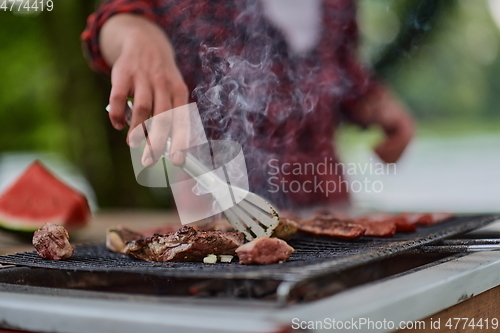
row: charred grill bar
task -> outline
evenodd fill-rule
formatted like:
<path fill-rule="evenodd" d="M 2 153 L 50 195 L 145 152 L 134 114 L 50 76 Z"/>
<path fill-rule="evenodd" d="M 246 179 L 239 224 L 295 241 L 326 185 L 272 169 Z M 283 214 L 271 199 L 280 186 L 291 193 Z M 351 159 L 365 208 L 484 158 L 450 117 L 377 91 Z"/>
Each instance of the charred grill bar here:
<path fill-rule="evenodd" d="M 353 241 L 336 241 L 328 238 L 309 236 L 297 236 L 289 242 L 296 250 L 287 263 L 264 266 L 246 266 L 236 263 L 211 265 L 200 263 L 156 263 L 140 261 L 107 250 L 104 245 L 90 245 L 76 246 L 74 257 L 61 261 L 46 261 L 31 253 L 0 257 L 0 264 L 15 265 L 0 270 L 0 287 L 6 297 L 19 293 L 27 297 L 49 294 L 67 297 L 93 297 L 107 301 L 122 297 L 129 299 L 153 299 L 161 304 L 165 300 L 175 298 L 179 304 L 204 305 L 213 304 L 222 306 L 228 302 L 245 308 L 258 303 L 258 307 L 271 308 L 278 317 L 289 311 L 312 308 L 318 303 L 332 301 L 378 282 L 382 284 L 419 273 L 468 259 L 466 252 L 478 250 L 478 246 L 499 246 L 496 240 L 448 239 L 486 225 L 500 217 L 495 215 L 461 216 L 439 224 L 423 228 L 412 234 L 397 234 L 392 239 L 366 237 Z M 475 253 L 471 256 L 480 256 L 494 260 L 489 253 Z M 13 318 L 0 318 L 9 324 Z"/>

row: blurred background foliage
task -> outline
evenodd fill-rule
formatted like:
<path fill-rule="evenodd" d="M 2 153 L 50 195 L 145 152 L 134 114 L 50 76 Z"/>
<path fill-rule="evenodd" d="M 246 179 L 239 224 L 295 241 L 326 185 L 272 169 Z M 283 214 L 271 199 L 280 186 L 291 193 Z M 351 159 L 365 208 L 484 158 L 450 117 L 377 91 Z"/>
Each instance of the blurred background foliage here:
<path fill-rule="evenodd" d="M 152 193 L 135 182 L 128 148 L 125 144 L 125 133 L 112 130 L 104 108 L 107 104 L 110 88 L 109 79 L 90 70 L 82 54 L 80 35 L 85 28 L 87 16 L 96 9 L 100 1 L 72 0 L 68 1 L 54 1 L 54 10 L 33 15 L 0 11 L 0 62 L 2 66 L 2 78 L 0 82 L 0 152 L 23 151 L 55 152 L 63 155 L 80 169 L 91 184 L 101 207 L 118 206 L 138 206 L 147 207 L 170 204 L 169 200 L 154 200 Z"/>
<path fill-rule="evenodd" d="M 436 1 L 428 0 L 383 1 L 379 0 L 362 0 L 360 4 L 360 21 L 362 33 L 362 42 L 361 53 L 364 60 L 374 65 L 379 73 L 408 105 L 417 119 L 434 130 L 438 128 L 464 130 L 483 129 L 500 130 L 500 114 L 498 110 L 500 75 L 499 40 L 500 34 L 494 16 L 500 14 L 500 9 L 496 0 L 487 1 L 449 0 Z"/>
<path fill-rule="evenodd" d="M 82 55 L 79 35 L 84 29 L 87 16 L 98 6 L 99 1 L 73 0 L 69 1 L 55 1 L 54 10 L 36 15 L 24 15 L 0 11 L 0 130 L 0 152 L 25 151 L 43 151 L 59 153 L 76 165 L 93 185 L 100 207 L 166 207 L 172 203 L 167 191 L 157 190 L 153 192 L 138 185 L 135 181 L 124 133 L 113 130 L 104 111 L 110 89 L 109 78 L 93 73 L 88 67 Z M 359 0 L 359 20 L 361 31 L 360 55 L 396 92 L 412 111 L 419 124 L 419 135 L 460 135 L 473 132 L 496 131 L 500 130 L 500 115 L 498 108 L 500 85 L 499 31 L 500 7 L 497 0 L 485 1 L 455 0 Z M 358 130 L 346 128 L 347 134 Z"/>

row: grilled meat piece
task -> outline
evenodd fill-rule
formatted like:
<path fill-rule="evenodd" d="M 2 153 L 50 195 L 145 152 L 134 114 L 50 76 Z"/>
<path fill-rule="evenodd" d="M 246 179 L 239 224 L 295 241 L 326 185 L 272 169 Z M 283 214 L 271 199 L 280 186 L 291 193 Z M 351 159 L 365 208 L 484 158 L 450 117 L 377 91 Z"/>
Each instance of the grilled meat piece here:
<path fill-rule="evenodd" d="M 58 260 L 68 258 L 72 256 L 75 251 L 69 241 L 69 235 L 67 231 L 64 227 L 55 224 L 47 223 L 34 233 L 32 242 L 38 254 L 41 258 L 53 260 Z"/>
<path fill-rule="evenodd" d="M 396 226 L 395 222 L 390 219 L 390 215 L 383 215 L 365 216 L 355 219 L 351 219 L 342 214 L 338 214 L 322 215 L 316 214 L 312 219 L 327 220 L 331 220 L 342 221 L 348 224 L 353 227 L 357 226 L 365 229 L 363 234 L 364 236 L 383 237 L 391 237 L 395 234 L 396 230 Z"/>
<path fill-rule="evenodd" d="M 427 226 L 436 224 L 447 220 L 455 216 L 451 213 L 442 212 L 440 213 L 427 213 L 422 215 L 418 220 L 416 224 L 418 225 Z"/>
<path fill-rule="evenodd" d="M 267 264 L 280 263 L 288 260 L 291 255 L 295 250 L 283 240 L 276 238 L 259 237 L 237 248 L 236 253 L 239 258 L 239 263 L 247 265 L 254 264 L 266 265 Z"/>
<path fill-rule="evenodd" d="M 285 240 L 289 240 L 297 231 L 297 226 L 295 221 L 291 219 L 280 217 L 279 219 L 279 223 L 273 232 L 271 237 L 276 237 Z M 235 231 L 231 224 L 225 219 L 215 219 L 209 222 L 193 226 L 197 230 L 217 230 L 227 232 L 231 231 Z"/>
<path fill-rule="evenodd" d="M 382 222 L 382 225 L 375 224 L 370 226 L 368 224 L 364 224 L 367 228 L 367 232 L 365 232 L 365 235 L 386 237 L 390 237 L 394 234 L 391 229 L 395 228 L 395 232 L 415 232 L 416 228 L 415 224 L 409 223 L 404 217 L 396 215 L 382 213 L 362 216 L 354 220 L 354 222 L 358 222 L 362 224 L 365 222 L 376 223 Z M 384 224 L 386 227 L 382 227 Z M 392 227 L 393 224 L 396 227 Z"/>
<path fill-rule="evenodd" d="M 244 243 L 244 234 L 237 232 L 205 231 L 199 231 L 187 226 L 185 226 L 175 232 L 162 235 L 156 235 L 146 238 L 129 242 L 124 249 L 125 253 L 135 258 L 150 261 L 162 262 L 175 261 L 202 261 L 204 257 L 210 254 L 223 255 L 234 255 L 237 248 Z"/>
<path fill-rule="evenodd" d="M 364 226 L 355 223 L 348 220 L 342 220 L 332 216 L 327 215 L 325 216 L 316 216 L 308 220 L 297 221 L 298 230 L 301 232 L 317 235 L 343 239 L 353 239 L 361 237 L 365 233 L 366 229 Z"/>
<path fill-rule="evenodd" d="M 114 252 L 120 253 L 124 253 L 125 248 L 127 243 L 134 240 L 138 240 L 145 237 L 144 235 L 124 227 L 120 225 L 107 229 L 106 234 L 106 247 L 110 250 Z"/>
<path fill-rule="evenodd" d="M 415 232 L 417 230 L 416 225 L 408 222 L 406 218 L 400 216 L 396 216 L 392 218 L 396 226 L 396 232 L 409 233 Z"/>
<path fill-rule="evenodd" d="M 416 225 L 427 226 L 436 224 L 445 221 L 455 216 L 451 213 L 442 212 L 440 213 L 402 213 L 397 216 L 405 218 L 408 223 Z"/>
<path fill-rule="evenodd" d="M 284 240 L 288 240 L 292 238 L 293 235 L 297 232 L 298 228 L 297 223 L 293 220 L 281 217 L 280 216 L 279 221 L 279 222 L 277 226 L 274 230 L 271 236 L 272 237 L 276 237 Z"/>
<path fill-rule="evenodd" d="M 271 237 L 276 237 L 285 240 L 289 240 L 297 231 L 297 225 L 295 221 L 291 219 L 287 218 L 280 217 L 278 225 L 273 232 Z M 224 218 L 220 218 L 192 226 L 195 230 L 206 230 L 204 231 L 213 230 L 217 230 L 226 232 L 235 231 L 231 224 Z"/>
<path fill-rule="evenodd" d="M 366 229 L 364 234 L 365 236 L 384 237 L 392 237 L 396 233 L 397 227 L 395 222 L 391 219 L 386 219 L 378 220 L 367 218 L 361 218 L 354 220 L 354 223 L 362 225 Z"/>
<path fill-rule="evenodd" d="M 322 215 L 318 213 L 310 219 L 306 220 L 296 220 L 298 231 L 317 235 L 345 239 L 353 239 L 364 235 L 378 237 L 391 237 L 397 232 L 415 232 L 418 226 L 427 226 L 442 222 L 454 216 L 452 213 L 402 213 L 397 215 L 381 213 L 363 216 L 353 219 L 351 219 L 344 215 L 336 213 L 327 215 Z"/>

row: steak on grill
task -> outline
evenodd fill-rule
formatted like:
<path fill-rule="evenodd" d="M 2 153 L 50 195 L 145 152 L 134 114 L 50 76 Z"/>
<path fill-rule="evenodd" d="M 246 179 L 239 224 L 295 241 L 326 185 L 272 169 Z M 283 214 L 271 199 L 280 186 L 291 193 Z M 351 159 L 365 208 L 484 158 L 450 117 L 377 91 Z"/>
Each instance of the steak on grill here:
<path fill-rule="evenodd" d="M 435 213 L 402 213 L 396 216 L 404 218 L 408 223 L 416 225 L 427 226 L 436 224 L 447 220 L 453 217 L 455 215 L 451 213 L 441 212 Z"/>
<path fill-rule="evenodd" d="M 281 263 L 287 260 L 295 250 L 284 241 L 278 238 L 259 237 L 239 247 L 236 252 L 239 258 L 239 263 L 247 265 L 252 264 L 258 264 L 263 265 L 277 263 Z"/>
<path fill-rule="evenodd" d="M 297 223 L 295 220 L 279 217 L 279 222 L 275 229 L 273 230 L 272 237 L 276 237 L 285 240 L 285 241 L 291 239 L 293 235 L 297 232 L 298 228 Z"/>
<path fill-rule="evenodd" d="M 273 231 L 271 237 L 276 237 L 285 240 L 289 240 L 297 231 L 297 225 L 294 219 L 286 218 L 280 216 L 278 225 Z M 215 219 L 211 221 L 192 226 L 197 230 L 208 230 L 231 231 L 235 231 L 231 224 L 225 219 Z"/>
<path fill-rule="evenodd" d="M 134 240 L 138 240 L 145 237 L 144 235 L 138 232 L 131 230 L 120 225 L 112 227 L 106 230 L 106 247 L 110 250 L 114 252 L 121 253 L 125 253 L 125 248 L 127 243 Z"/>
<path fill-rule="evenodd" d="M 67 231 L 64 227 L 51 223 L 47 223 L 34 233 L 32 243 L 36 250 L 39 257 L 44 258 L 44 259 L 57 260 L 68 258 L 72 256 L 75 251 L 69 241 L 69 235 Z"/>
<path fill-rule="evenodd" d="M 392 237 L 396 233 L 397 227 L 395 222 L 391 219 L 381 219 L 359 218 L 353 221 L 355 224 L 359 224 L 365 228 L 364 236 L 385 237 Z"/>
<path fill-rule="evenodd" d="M 388 237 L 392 236 L 396 232 L 416 232 L 416 225 L 408 222 L 407 219 L 401 216 L 397 215 L 382 213 L 377 213 L 379 214 L 365 215 L 354 219 L 354 222 L 362 224 L 367 228 L 365 235 L 369 236 Z"/>
<path fill-rule="evenodd" d="M 366 229 L 363 225 L 357 224 L 348 220 L 342 220 L 330 215 L 317 215 L 312 218 L 307 220 L 301 220 L 297 221 L 298 231 L 316 235 L 325 236 L 343 239 L 353 239 L 358 238 L 365 234 Z"/>
<path fill-rule="evenodd" d="M 406 218 L 399 216 L 395 216 L 391 219 L 395 222 L 396 226 L 396 232 L 411 233 L 416 231 L 417 229 L 416 225 L 408 222 Z"/>
<path fill-rule="evenodd" d="M 199 231 L 187 226 L 185 226 L 180 229 L 172 233 L 168 233 L 164 235 L 156 235 L 146 238 L 128 242 L 124 250 L 125 253 L 135 258 L 150 261 L 162 262 L 177 261 L 202 261 L 204 257 L 210 254 L 221 255 L 234 255 L 236 249 L 244 243 L 244 234 L 239 232 L 205 231 Z"/>

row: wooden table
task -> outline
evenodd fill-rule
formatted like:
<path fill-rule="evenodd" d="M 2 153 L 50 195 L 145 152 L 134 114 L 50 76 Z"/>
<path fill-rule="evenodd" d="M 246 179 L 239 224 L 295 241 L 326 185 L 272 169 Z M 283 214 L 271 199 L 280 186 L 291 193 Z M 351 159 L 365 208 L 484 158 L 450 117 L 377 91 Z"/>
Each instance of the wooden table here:
<path fill-rule="evenodd" d="M 422 333 L 427 332 L 444 333 L 457 332 L 466 333 L 489 332 L 499 332 L 500 328 L 495 331 L 492 327 L 486 328 L 485 320 L 488 319 L 491 326 L 491 320 L 495 318 L 500 321 L 500 286 L 498 286 L 458 304 L 426 318 L 421 320 L 425 322 L 424 326 L 428 329 L 406 329 L 397 332 L 400 333 Z M 463 325 L 465 320 L 461 318 L 467 318 L 469 325 L 472 321 L 476 324 L 482 318 L 483 325 L 483 329 L 477 326 Z M 457 318 L 461 319 L 457 326 L 456 330 Z M 448 322 L 452 326 L 445 326 Z"/>

